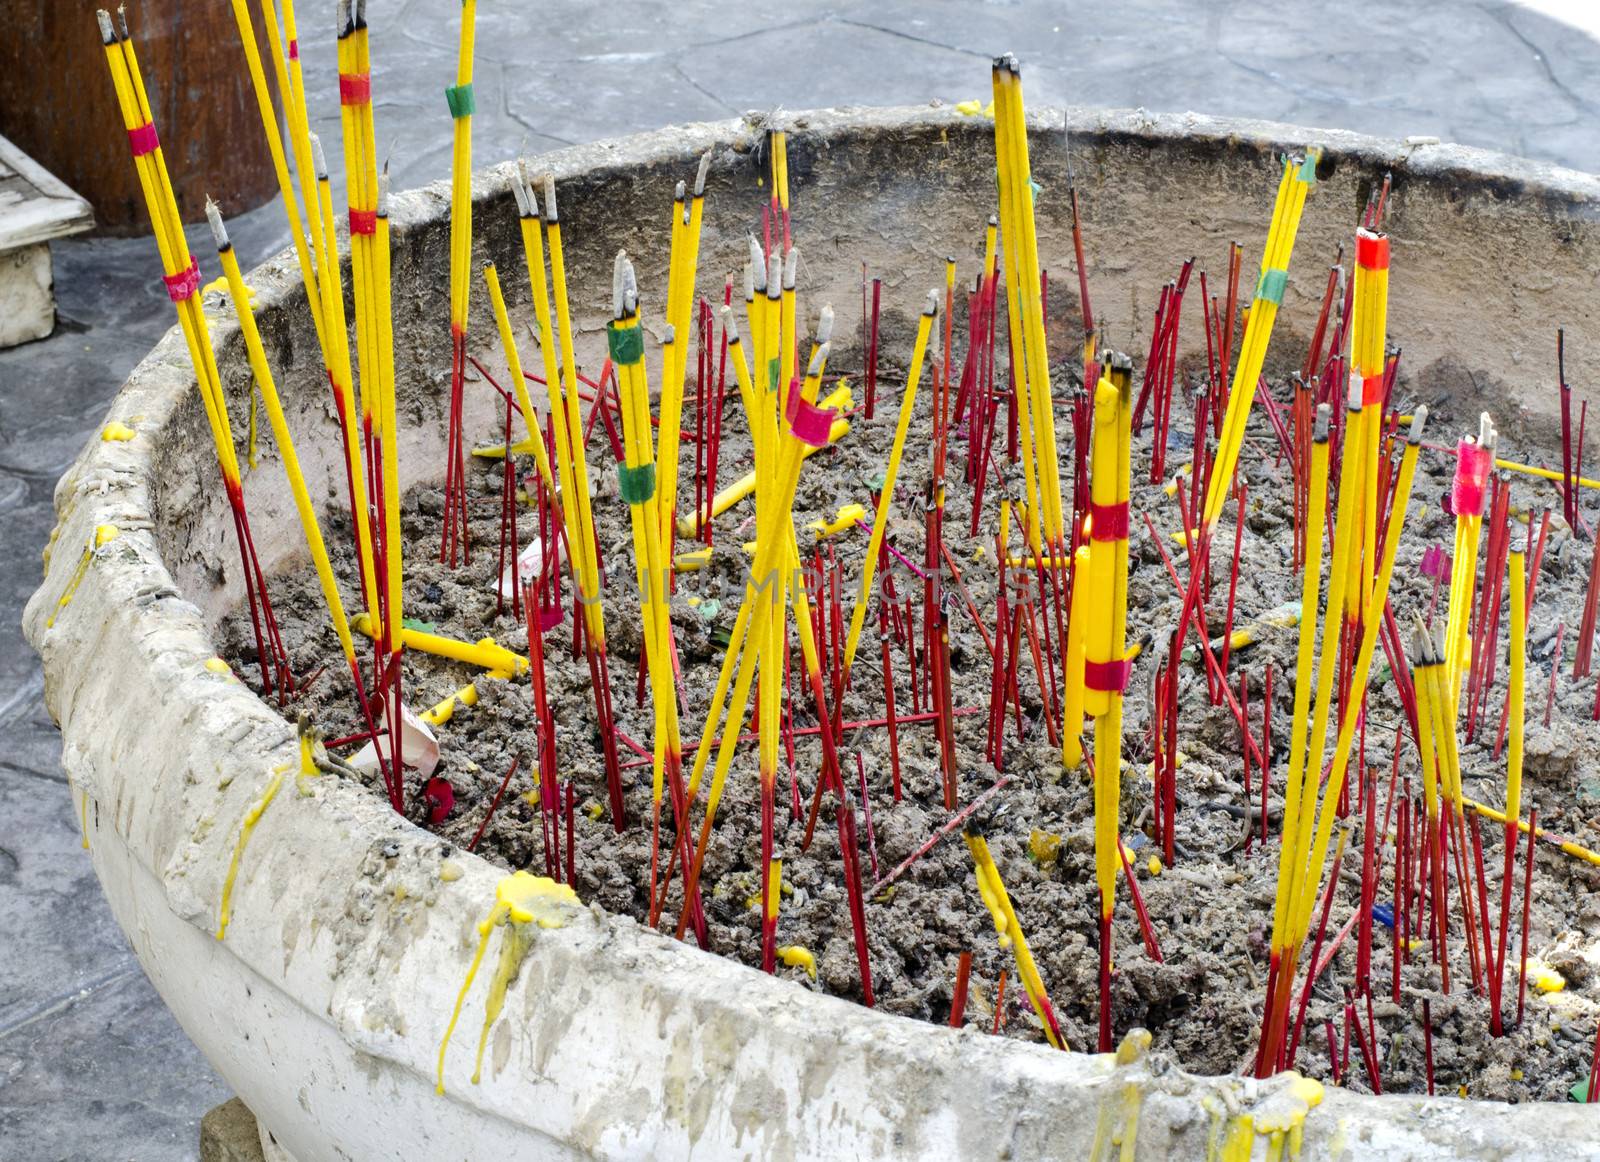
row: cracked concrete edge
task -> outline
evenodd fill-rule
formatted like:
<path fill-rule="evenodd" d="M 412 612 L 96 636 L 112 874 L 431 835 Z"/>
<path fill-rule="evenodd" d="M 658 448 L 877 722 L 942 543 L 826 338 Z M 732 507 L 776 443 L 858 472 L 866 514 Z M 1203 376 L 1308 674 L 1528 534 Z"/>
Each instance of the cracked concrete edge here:
<path fill-rule="evenodd" d="M 1079 1157 L 1136 1127 L 1138 1157 L 1202 1156 L 1240 1114 L 1257 1114 L 1258 1152 L 1268 1150 L 1267 1128 L 1294 1125 L 1293 1079 L 1194 1078 L 1158 1054 L 1125 1063 L 938 1028 L 812 994 L 588 908 L 535 935 L 508 997 L 513 1018 L 494 1024 L 484 1085 L 466 1083 L 483 986 L 470 999 L 447 1066 L 448 1096 L 431 1097 L 435 1053 L 499 872 L 402 821 L 365 790 L 327 778 L 285 788 L 262 818 L 242 863 L 227 942 L 211 935 L 241 821 L 272 770 L 296 761 L 291 729 L 237 680 L 205 668 L 214 651 L 200 608 L 178 591 L 157 542 L 157 481 L 176 435 L 167 430 L 194 385 L 175 331 L 136 369 L 111 410 L 139 427 L 131 442 L 92 441 L 57 487 L 58 532 L 44 582 L 25 610 L 25 632 L 44 660 L 47 705 L 63 729 L 64 760 L 103 887 L 142 964 L 192 1039 L 295 1156 L 413 1157 L 465 1141 L 549 1157 L 683 1156 L 755 1149 L 764 1155 Z M 1301 1126 L 1305 1158 L 1543 1157 L 1552 1141 L 1567 1151 L 1600 1150 L 1600 1131 L 1584 1109 L 1357 1095 L 1331 1090 Z M 536 160 L 561 177 L 604 166 L 622 172 L 685 159 L 744 130 L 732 121 L 559 151 Z M 837 141 L 967 124 L 946 111 L 894 110 L 792 114 Z M 1351 136 L 1189 118 L 1165 126 L 1268 151 L 1311 138 L 1384 158 L 1393 147 Z M 1555 200 L 1576 199 L 1592 178 L 1490 157 L 1491 178 L 1533 183 Z M 293 301 L 295 271 L 280 255 L 252 275 L 261 315 Z M 120 528 L 51 627 L 46 626 L 94 529 L 109 522 Z M 416 228 L 447 213 L 441 187 L 397 198 L 401 221 Z M 1151 134 L 1153 119 L 1136 114 L 1081 114 L 1104 133 Z M 479 201 L 504 195 L 504 166 L 479 182 Z M 1455 173 L 1473 150 L 1439 156 L 1436 172 Z M 232 323 L 212 319 L 218 350 L 231 341 Z"/>

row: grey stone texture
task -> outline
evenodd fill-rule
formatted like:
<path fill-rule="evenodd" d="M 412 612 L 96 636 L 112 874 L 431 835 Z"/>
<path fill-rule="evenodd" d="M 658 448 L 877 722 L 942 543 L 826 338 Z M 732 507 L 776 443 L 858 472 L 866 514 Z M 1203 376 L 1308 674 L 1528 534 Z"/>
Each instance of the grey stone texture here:
<path fill-rule="evenodd" d="M 485 4 L 480 8 L 475 161 L 481 166 L 564 144 L 762 108 L 986 99 L 989 55 L 1010 48 L 1025 59 L 1031 103 L 1124 106 L 1259 117 L 1389 136 L 1430 135 L 1590 170 L 1600 132 L 1600 44 L 1514 4 L 1429 0 L 1413 4 L 1213 3 L 1143 0 L 1121 5 L 798 1 L 778 6 L 627 2 L 594 11 L 570 0 L 535 7 Z M 230 1096 L 151 990 L 99 895 L 60 767 L 60 740 L 42 705 L 39 663 L 20 635 L 21 605 L 37 585 L 54 481 L 97 427 L 110 397 L 172 321 L 150 241 L 85 238 L 54 245 L 60 321 L 52 338 L 0 354 L 0 507 L 5 551 L 0 564 L 0 960 L 0 1156 L 22 1159 L 189 1159 L 198 1155 L 200 1115 Z M 448 173 L 450 129 L 440 90 L 453 78 L 455 5 L 374 2 L 371 9 L 378 129 L 393 151 L 396 189 L 423 184 Z M 339 140 L 329 14 L 310 7 L 299 14 L 310 97 L 326 139 Z M 229 225 L 246 269 L 287 242 L 281 209 L 274 202 Z M 196 228 L 190 244 L 200 256 L 211 250 Z"/>

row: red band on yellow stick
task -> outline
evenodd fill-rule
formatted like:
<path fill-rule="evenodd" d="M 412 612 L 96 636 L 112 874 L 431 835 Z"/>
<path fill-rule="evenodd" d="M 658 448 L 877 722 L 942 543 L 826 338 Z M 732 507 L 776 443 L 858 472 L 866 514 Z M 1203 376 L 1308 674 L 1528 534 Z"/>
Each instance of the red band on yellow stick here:
<path fill-rule="evenodd" d="M 1115 694 L 1123 694 L 1131 673 L 1132 663 L 1125 659 L 1111 662 L 1086 660 L 1084 664 L 1084 683 L 1086 689 Z"/>
<path fill-rule="evenodd" d="M 1127 539 L 1129 534 L 1129 504 L 1125 501 L 1109 504 L 1090 504 L 1090 534 L 1092 540 L 1107 542 Z"/>
<path fill-rule="evenodd" d="M 367 103 L 370 99 L 370 74 L 366 73 L 348 74 L 340 73 L 339 80 L 340 101 L 342 105 L 357 105 Z"/>
<path fill-rule="evenodd" d="M 292 61 L 299 59 L 298 39 L 291 39 L 288 43 L 288 59 Z"/>
<path fill-rule="evenodd" d="M 157 132 L 153 123 L 146 123 L 138 127 L 127 131 L 133 155 L 137 157 L 146 155 L 155 151 L 159 146 Z"/>
<path fill-rule="evenodd" d="M 163 280 L 170 298 L 174 303 L 184 302 L 199 289 L 200 279 L 197 261 L 193 259 L 187 269 L 174 275 L 164 275 Z"/>
<path fill-rule="evenodd" d="M 1363 407 L 1381 403 L 1384 395 L 1385 374 L 1379 374 L 1363 377 L 1361 387 L 1361 396 Z"/>
<path fill-rule="evenodd" d="M 1359 265 L 1371 270 L 1387 269 L 1389 266 L 1390 252 L 1388 236 L 1372 234 L 1364 230 L 1357 232 L 1356 247 L 1356 260 Z"/>
<path fill-rule="evenodd" d="M 371 235 L 376 233 L 376 211 L 351 209 L 349 213 L 349 227 L 352 235 L 358 234 Z"/>

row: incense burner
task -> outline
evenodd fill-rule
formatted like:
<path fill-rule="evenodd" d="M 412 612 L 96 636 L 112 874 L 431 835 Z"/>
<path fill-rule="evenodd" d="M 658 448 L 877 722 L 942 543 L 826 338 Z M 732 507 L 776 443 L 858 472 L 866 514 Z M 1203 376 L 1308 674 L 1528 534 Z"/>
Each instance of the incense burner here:
<path fill-rule="evenodd" d="M 407 824 L 367 791 L 330 776 L 288 781 L 256 826 L 234 887 L 225 941 L 214 934 L 242 822 L 273 773 L 299 769 L 294 730 L 215 661 L 214 626 L 244 595 L 206 426 L 180 335 L 174 330 L 133 372 L 96 437 L 61 481 L 45 580 L 26 611 L 90 853 L 113 910 L 150 977 L 184 1027 L 286 1153 L 296 1158 L 534 1157 L 1108 1157 L 1204 1157 L 1253 1139 L 1257 1157 L 1283 1138 L 1305 1158 L 1547 1157 L 1552 1142 L 1577 1155 L 1600 1151 L 1600 1128 L 1579 1108 L 1352 1095 L 1287 1075 L 1267 1081 L 1189 1076 L 1132 1032 L 1116 1055 L 1071 1054 L 917 1023 L 803 991 L 594 909 L 564 908 L 537 931 L 488 1036 L 481 1081 L 434 1093 L 436 1053 L 501 872 Z M 1599 372 L 1600 320 L 1579 296 L 1600 266 L 1600 179 L 1480 151 L 1189 115 L 1072 111 L 1075 172 L 1118 287 L 1151 287 L 1152 299 L 1099 295 L 1106 333 L 1133 350 L 1146 342 L 1154 292 L 1174 258 L 1258 235 L 1274 153 L 1321 144 L 1320 187 L 1301 224 L 1300 255 L 1332 254 L 1375 179 L 1394 171 L 1390 219 L 1399 269 L 1391 304 L 1415 395 L 1494 400 L 1502 430 L 1553 428 L 1556 393 L 1508 394 L 1507 385 L 1552 378 L 1556 311 L 1568 330 L 1568 380 L 1582 384 Z M 907 305 L 940 280 L 944 255 L 971 247 L 993 199 L 991 126 L 944 108 L 800 113 L 790 119 L 790 179 L 803 201 L 813 302 L 853 303 L 864 258 Z M 558 178 L 574 287 L 607 287 L 612 252 L 665 256 L 663 192 L 711 148 L 711 199 L 759 173 L 756 126 L 736 120 L 563 150 L 536 160 Z M 449 334 L 446 300 L 449 189 L 442 184 L 393 199 L 396 336 L 404 483 L 442 459 Z M 259 322 L 289 414 L 313 496 L 331 498 L 342 483 L 333 415 L 300 280 L 287 253 L 252 272 Z M 1031 121 L 1044 262 L 1067 268 L 1061 111 L 1040 111 Z M 257 549 L 269 576 L 294 560 L 301 540 L 281 472 L 268 461 L 247 477 Z M 478 258 L 517 254 L 508 174 L 488 170 L 475 183 Z M 1327 270 L 1306 257 L 1291 274 L 1275 346 L 1300 352 Z M 248 369 L 232 314 L 207 302 L 234 418 L 244 416 Z M 703 269 L 737 269 L 745 238 L 708 213 Z M 573 302 L 581 358 L 599 355 L 607 301 Z M 483 1009 L 467 1006 L 456 1052 L 469 1053 Z M 493 333 L 482 295 L 475 295 L 471 331 Z M 493 425 L 484 392 L 468 422 Z"/>

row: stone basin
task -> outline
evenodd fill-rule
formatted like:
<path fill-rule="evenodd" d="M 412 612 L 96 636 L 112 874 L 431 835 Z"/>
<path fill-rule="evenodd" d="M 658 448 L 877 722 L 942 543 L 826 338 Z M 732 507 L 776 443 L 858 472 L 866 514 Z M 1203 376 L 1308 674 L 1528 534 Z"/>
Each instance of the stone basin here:
<path fill-rule="evenodd" d="M 1581 1108 L 1323 1092 L 1295 1078 L 1195 1077 L 1131 1037 L 1117 1056 L 1071 1053 L 929 1025 L 808 992 L 588 907 L 561 911 L 561 926 L 538 930 L 490 1033 L 481 1084 L 468 1083 L 486 987 L 480 978 L 453 1042 L 445 1095 L 434 1093 L 435 1056 L 502 871 L 411 826 L 365 789 L 330 776 L 287 785 L 262 816 L 242 857 L 226 941 L 215 938 L 220 898 L 244 819 L 273 770 L 298 763 L 292 726 L 212 660 L 217 622 L 244 599 L 229 519 L 183 339 L 174 328 L 132 373 L 107 415 L 134 437 L 92 441 L 59 483 L 46 578 L 25 612 L 94 866 L 115 914 L 147 973 L 186 1031 L 286 1153 L 296 1159 L 819 1157 L 1208 1158 L 1237 1133 L 1264 1159 L 1281 1133 L 1307 1158 L 1524 1158 L 1600 1156 L 1600 1124 Z M 1504 432 L 1553 430 L 1555 322 L 1567 326 L 1569 381 L 1593 382 L 1600 365 L 1593 278 L 1600 265 L 1600 178 L 1483 151 L 1201 116 L 1070 110 L 1072 157 L 1085 208 L 1094 303 L 1114 343 L 1141 352 L 1160 286 L 1191 253 L 1216 266 L 1233 238 L 1245 243 L 1245 279 L 1253 277 L 1276 181 L 1275 154 L 1319 144 L 1325 150 L 1301 230 L 1270 368 L 1303 355 L 1331 259 L 1375 181 L 1393 171 L 1391 325 L 1413 395 L 1492 400 Z M 808 303 L 834 302 L 845 334 L 854 329 L 861 260 L 883 277 L 887 336 L 906 325 L 952 253 L 970 270 L 993 197 L 991 124 L 948 109 L 823 110 L 789 116 L 791 180 Z M 729 120 L 567 149 L 533 160 L 557 179 L 581 355 L 598 365 L 614 250 L 627 247 L 647 288 L 663 285 L 670 189 L 711 148 L 701 288 L 743 265 L 744 230 L 759 214 L 760 128 Z M 405 485 L 417 484 L 442 458 L 449 334 L 446 297 L 448 186 L 442 183 L 393 199 L 396 338 Z M 335 508 L 343 485 L 333 413 L 298 272 L 288 251 L 251 273 L 257 314 L 313 495 Z M 1060 109 L 1031 116 L 1042 263 L 1053 271 L 1050 309 L 1060 351 L 1076 308 Z M 508 173 L 498 168 L 475 180 L 476 259 L 497 260 L 515 313 L 527 297 Z M 268 574 L 297 564 L 303 546 L 275 452 L 246 478 L 256 545 Z M 207 310 L 239 434 L 249 373 L 232 312 L 212 300 Z M 98 525 L 118 526 L 67 604 L 60 604 Z M 482 292 L 475 288 L 471 332 L 494 334 Z M 469 432 L 490 429 L 489 399 L 478 398 Z"/>

